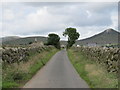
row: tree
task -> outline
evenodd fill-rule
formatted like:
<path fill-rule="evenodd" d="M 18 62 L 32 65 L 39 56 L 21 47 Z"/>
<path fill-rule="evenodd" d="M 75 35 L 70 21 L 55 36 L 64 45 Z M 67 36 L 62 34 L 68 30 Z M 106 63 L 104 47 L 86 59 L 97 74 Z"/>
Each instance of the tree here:
<path fill-rule="evenodd" d="M 60 49 L 60 37 L 56 34 L 53 33 L 48 35 L 47 45 L 52 45 L 56 47 L 58 49 Z"/>
<path fill-rule="evenodd" d="M 67 43 L 68 41 L 67 48 L 68 48 L 72 47 L 75 42 L 79 37 L 80 35 L 76 30 L 76 28 L 73 28 L 69 27 L 71 28 L 66 28 L 64 33 L 63 31 L 63 36 L 66 36 L 64 37 L 68 36 L 68 40 Z"/>
<path fill-rule="evenodd" d="M 29 44 L 32 44 L 34 42 L 29 42 Z"/>

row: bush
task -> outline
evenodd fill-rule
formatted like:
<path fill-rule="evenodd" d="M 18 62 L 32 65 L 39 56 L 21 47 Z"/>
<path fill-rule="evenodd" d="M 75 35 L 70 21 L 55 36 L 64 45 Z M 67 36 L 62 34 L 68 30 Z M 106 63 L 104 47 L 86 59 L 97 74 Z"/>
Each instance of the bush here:
<path fill-rule="evenodd" d="M 14 73 L 13 76 L 12 76 L 14 81 L 16 81 L 23 80 L 25 77 L 26 75 L 27 74 L 21 71 L 18 71 Z"/>

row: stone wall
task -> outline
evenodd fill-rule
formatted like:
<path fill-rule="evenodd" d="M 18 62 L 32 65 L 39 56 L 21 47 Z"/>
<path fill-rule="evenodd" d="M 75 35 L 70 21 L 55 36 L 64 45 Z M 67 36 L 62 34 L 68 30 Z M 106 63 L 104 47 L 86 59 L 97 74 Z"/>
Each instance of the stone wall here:
<path fill-rule="evenodd" d="M 27 60 L 27 56 L 28 57 L 32 54 L 39 53 L 43 52 L 41 51 L 49 50 L 54 47 L 49 47 L 45 46 L 47 47 L 33 47 L 35 48 L 31 47 L 13 47 L 15 48 L 11 47 L 5 47 L 1 49 L 2 51 L 2 62 L 5 63 L 10 63 L 8 64 L 14 63 L 18 63 L 22 61 L 26 61 Z"/>
<path fill-rule="evenodd" d="M 96 47 L 79 47 L 75 49 L 78 50 L 84 54 L 85 56 L 91 60 L 98 62 L 98 63 L 106 66 L 108 72 L 114 72 L 118 73 L 118 61 L 120 60 L 118 56 L 119 56 L 120 50 L 119 48 L 110 48 Z"/>

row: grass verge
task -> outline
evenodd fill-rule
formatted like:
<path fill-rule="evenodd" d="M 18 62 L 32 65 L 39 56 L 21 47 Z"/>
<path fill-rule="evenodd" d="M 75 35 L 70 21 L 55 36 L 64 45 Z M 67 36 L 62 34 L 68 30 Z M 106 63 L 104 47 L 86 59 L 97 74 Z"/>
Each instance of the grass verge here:
<path fill-rule="evenodd" d="M 3 78 L 2 76 L 3 81 L 2 84 L 2 88 L 8 88 L 21 87 L 29 80 L 33 77 L 32 76 L 36 74 L 38 70 L 40 70 L 50 59 L 58 50 L 56 49 L 50 49 L 52 50 L 43 51 L 40 53 L 31 54 L 26 62 L 20 62 L 19 65 L 16 63 L 15 63 L 11 65 L 7 65 L 7 67 L 3 69 L 3 74 L 2 72 L 3 76 L 2 74 Z"/>
<path fill-rule="evenodd" d="M 108 73 L 106 69 L 101 65 L 87 58 L 86 58 L 84 54 L 78 51 L 73 50 L 75 49 L 72 49 L 68 50 L 68 56 L 71 62 L 75 68 L 77 72 L 78 72 L 81 77 L 82 78 L 87 82 L 90 88 L 118 88 L 118 80 L 116 75 L 112 73 Z"/>

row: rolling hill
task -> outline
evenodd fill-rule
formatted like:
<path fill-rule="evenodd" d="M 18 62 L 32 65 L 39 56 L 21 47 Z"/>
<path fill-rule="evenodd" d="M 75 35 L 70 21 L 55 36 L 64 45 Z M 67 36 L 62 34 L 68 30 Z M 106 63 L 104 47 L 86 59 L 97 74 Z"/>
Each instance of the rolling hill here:
<path fill-rule="evenodd" d="M 63 40 L 61 40 L 60 43 L 62 45 L 67 45 L 67 41 Z"/>
<path fill-rule="evenodd" d="M 47 41 L 47 37 L 37 36 L 33 36 L 35 37 L 28 37 L 15 39 L 7 40 L 6 42 L 2 37 L 2 44 L 5 45 L 22 45 L 29 44 L 31 42 L 35 42 L 35 38 L 39 43 L 39 41 L 46 42 Z"/>
<path fill-rule="evenodd" d="M 111 29 L 108 29 L 100 33 L 88 38 L 80 40 L 77 41 L 76 44 L 81 45 L 95 44 L 100 45 L 113 44 L 117 44 L 118 42 L 118 36 L 120 36 L 120 32 L 117 31 L 110 28 Z"/>
<path fill-rule="evenodd" d="M 35 40 L 36 38 L 38 42 L 41 41 L 45 43 L 46 41 L 47 43 L 47 37 L 38 36 L 28 37 L 23 38 L 19 37 L 17 39 L 17 36 L 8 36 L 10 37 L 6 37 L 2 38 L 2 44 L 5 45 L 23 45 L 31 43 L 29 42 L 34 42 Z M 63 40 L 59 42 L 63 45 L 66 45 L 67 43 L 67 42 Z M 15 39 L 15 37 L 16 37 L 16 38 Z"/>
<path fill-rule="evenodd" d="M 21 38 L 17 36 L 9 36 L 1 38 L 2 39 L 2 43 L 3 42 L 14 40 Z"/>
<path fill-rule="evenodd" d="M 117 44 L 118 42 L 118 36 L 120 36 L 120 32 L 117 31 L 112 29 L 108 29 L 104 31 L 91 37 L 84 39 L 76 41 L 76 45 L 82 45 L 95 44 L 100 45 L 113 44 Z M 11 37 L 6 37 L 2 38 L 2 44 L 5 45 L 23 45 L 31 43 L 29 42 L 34 42 L 36 38 L 37 40 L 38 41 L 47 42 L 47 37 L 38 36 L 28 37 L 23 38 L 15 36 L 9 36 Z M 66 45 L 67 43 L 68 42 L 63 40 L 59 42 L 62 44 L 60 45 Z"/>

